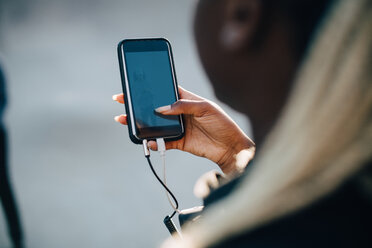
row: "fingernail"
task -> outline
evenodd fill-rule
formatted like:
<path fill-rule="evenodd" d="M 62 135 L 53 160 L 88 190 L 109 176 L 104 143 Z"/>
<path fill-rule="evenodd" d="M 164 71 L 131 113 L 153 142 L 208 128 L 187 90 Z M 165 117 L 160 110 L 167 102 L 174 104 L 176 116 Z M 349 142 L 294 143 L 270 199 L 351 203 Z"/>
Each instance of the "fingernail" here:
<path fill-rule="evenodd" d="M 116 101 L 118 96 L 119 95 L 113 95 L 112 98 L 115 102 Z"/>
<path fill-rule="evenodd" d="M 155 109 L 156 112 L 161 113 L 167 111 L 171 109 L 171 105 L 167 105 L 165 106 L 159 107 Z"/>
<path fill-rule="evenodd" d="M 114 119 L 116 122 L 120 122 L 119 121 L 120 116 L 115 116 Z"/>

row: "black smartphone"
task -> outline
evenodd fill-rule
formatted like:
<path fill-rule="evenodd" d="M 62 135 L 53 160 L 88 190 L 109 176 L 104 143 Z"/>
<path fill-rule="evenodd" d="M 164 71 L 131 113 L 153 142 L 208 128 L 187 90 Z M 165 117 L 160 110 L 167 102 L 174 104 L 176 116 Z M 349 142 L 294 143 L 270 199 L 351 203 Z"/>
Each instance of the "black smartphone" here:
<path fill-rule="evenodd" d="M 121 41 L 118 45 L 118 54 L 121 76 L 126 111 L 127 115 L 129 135 L 131 140 L 136 144 L 140 144 L 144 139 L 151 140 L 158 138 L 164 138 L 167 140 L 176 140 L 181 138 L 184 133 L 184 129 L 182 116 L 165 116 L 154 111 L 159 107 L 172 104 L 179 99 L 178 89 L 170 42 L 163 38 L 156 39 L 128 39 Z"/>

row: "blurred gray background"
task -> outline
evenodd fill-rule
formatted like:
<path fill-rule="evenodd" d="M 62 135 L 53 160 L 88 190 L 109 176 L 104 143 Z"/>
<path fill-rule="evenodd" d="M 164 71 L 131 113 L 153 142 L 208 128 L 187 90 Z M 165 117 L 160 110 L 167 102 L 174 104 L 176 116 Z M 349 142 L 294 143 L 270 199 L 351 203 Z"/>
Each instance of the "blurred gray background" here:
<path fill-rule="evenodd" d="M 121 92 L 121 86 L 115 45 L 123 38 L 156 37 L 166 37 L 172 42 L 178 80 L 185 88 L 203 96 L 214 99 L 212 91 L 198 59 L 192 33 L 192 23 L 195 1 L 149 0 L 0 0 L 0 59 L 7 77 L 8 104 L 4 123 L 8 127 L 10 155 L 10 170 L 24 228 L 27 247 L 71 247 L 156 247 L 169 235 L 162 222 L 164 216 L 172 212 L 163 190 L 152 174 L 143 156 L 142 147 L 132 144 L 128 137 L 127 128 L 114 122 L 112 117 L 124 112 L 124 107 L 111 101 L 112 94 Z M 198 177 L 207 171 L 219 168 L 211 162 L 180 151 L 169 151 L 167 155 L 169 185 L 179 199 L 181 208 L 188 208 L 202 203 L 193 194 L 193 186 Z M 0 209 L 0 247 L 10 247 L 3 214 Z M 224 109 L 238 122 L 245 131 L 249 132 L 248 124 L 242 116 L 223 105 Z M 158 155 L 153 153 L 155 166 L 161 170 Z"/>

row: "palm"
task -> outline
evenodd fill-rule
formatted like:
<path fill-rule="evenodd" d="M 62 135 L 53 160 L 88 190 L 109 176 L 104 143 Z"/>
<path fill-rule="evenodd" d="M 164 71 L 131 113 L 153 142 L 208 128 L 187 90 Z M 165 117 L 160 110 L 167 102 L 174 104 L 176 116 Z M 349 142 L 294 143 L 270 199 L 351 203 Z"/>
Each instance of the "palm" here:
<path fill-rule="evenodd" d="M 220 122 L 217 127 L 214 121 L 210 118 L 197 118 L 187 117 L 186 126 L 186 135 L 183 139 L 183 149 L 188 152 L 192 153 L 196 155 L 208 158 L 218 163 L 224 155 L 226 151 L 226 147 L 224 143 L 227 141 L 228 137 L 224 136 L 223 132 L 226 127 L 221 126 Z M 212 137 L 211 132 L 215 134 Z"/>

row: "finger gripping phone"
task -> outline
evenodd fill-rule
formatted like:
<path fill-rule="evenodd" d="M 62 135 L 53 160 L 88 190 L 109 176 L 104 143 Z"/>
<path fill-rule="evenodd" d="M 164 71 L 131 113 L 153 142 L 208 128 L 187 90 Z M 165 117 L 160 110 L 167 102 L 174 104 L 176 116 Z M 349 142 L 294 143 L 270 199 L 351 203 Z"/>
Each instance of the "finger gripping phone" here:
<path fill-rule="evenodd" d="M 151 140 L 158 138 L 164 138 L 167 140 L 176 140 L 181 138 L 184 133 L 184 129 L 182 116 L 166 116 L 155 112 L 156 108 L 172 104 L 179 99 L 178 90 L 170 42 L 162 38 L 157 39 L 128 39 L 121 41 L 118 45 L 118 54 L 122 84 L 123 91 L 128 124 L 128 128 L 130 139 L 136 144 L 141 144 L 144 139 Z"/>

